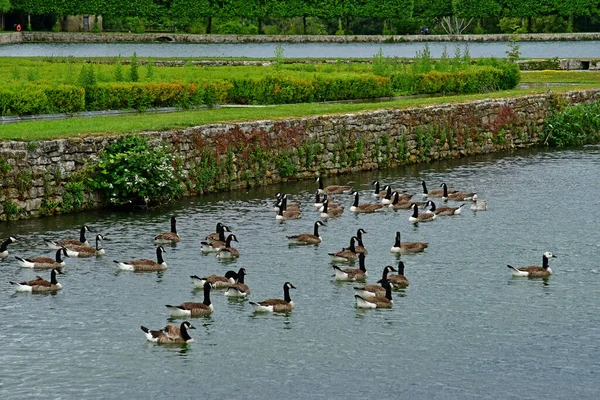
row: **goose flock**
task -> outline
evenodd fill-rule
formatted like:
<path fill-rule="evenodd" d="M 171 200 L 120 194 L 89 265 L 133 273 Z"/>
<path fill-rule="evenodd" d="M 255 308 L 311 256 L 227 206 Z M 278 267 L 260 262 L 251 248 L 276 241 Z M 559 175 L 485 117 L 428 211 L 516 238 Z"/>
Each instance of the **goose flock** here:
<path fill-rule="evenodd" d="M 364 214 L 410 210 L 406 218 L 408 222 L 416 224 L 435 221 L 438 217 L 442 218 L 460 215 L 466 204 L 437 206 L 433 199 L 443 201 L 470 202 L 472 211 L 487 211 L 487 201 L 478 199 L 477 193 L 449 189 L 445 182 L 440 185 L 441 189 L 428 191 L 425 181 L 421 181 L 423 202 L 412 200 L 416 193 L 400 190 L 393 190 L 389 185 L 381 186 L 377 180 L 373 182 L 375 189 L 372 195 L 375 201 L 361 203 L 359 192 L 350 186 L 324 186 L 322 178 L 317 178 L 318 188 L 315 193 L 314 210 L 303 210 L 300 204 L 288 202 L 288 194 L 277 193 L 274 207 L 275 219 L 282 222 L 299 219 L 306 215 L 313 214 L 308 218 L 318 218 L 314 223 L 312 232 L 286 236 L 290 246 L 318 246 L 323 241 L 318 228 L 326 227 L 344 214 L 345 209 L 342 203 L 336 203 L 332 195 L 353 196 L 353 202 L 348 209 L 349 213 Z M 359 228 L 349 239 L 349 245 L 336 252 L 330 252 L 333 273 L 332 277 L 335 281 L 357 283 L 363 286 L 353 286 L 355 306 L 359 308 L 393 308 L 393 291 L 403 290 L 410 285 L 404 273 L 405 267 L 404 261 L 399 261 L 397 266 L 385 265 L 377 284 L 365 284 L 369 276 L 365 262 L 368 252 L 363 239 L 366 230 Z M 17 292 L 46 293 L 63 290 L 62 284 L 58 282 L 58 275 L 63 274 L 66 258 L 73 257 L 81 258 L 106 255 L 103 246 L 104 235 L 95 234 L 95 246 L 90 245 L 85 234 L 93 231 L 85 224 L 80 230 L 80 239 L 44 240 L 47 247 L 56 250 L 55 257 L 42 256 L 26 258 L 14 256 L 20 267 L 38 270 L 50 270 L 50 281 L 39 275 L 32 280 L 20 282 L 10 282 Z M 224 275 L 190 276 L 192 286 L 202 290 L 204 301 L 165 305 L 170 316 L 176 318 L 204 317 L 213 314 L 214 308 L 210 294 L 215 290 L 223 291 L 224 296 L 246 300 L 252 293 L 245 281 L 246 269 L 228 270 Z M 154 272 L 167 270 L 164 245 L 171 245 L 180 242 L 175 215 L 172 216 L 170 231 L 155 235 L 153 239 L 156 246 L 156 259 L 113 260 L 119 270 L 137 272 Z M 215 232 L 208 234 L 200 244 L 200 251 L 205 254 L 213 253 L 217 258 L 235 261 L 242 253 L 232 245 L 240 242 L 227 224 L 218 221 Z M 195 329 L 191 322 L 185 321 L 178 326 L 169 324 L 159 329 L 140 328 L 149 342 L 160 344 L 184 344 L 194 342 L 189 330 Z M 249 302 L 255 313 L 282 313 L 291 312 L 295 306 L 289 291 L 297 288 L 287 280 L 283 285 L 283 297 Z M 553 274 L 548 261 L 556 256 L 549 252 L 544 252 L 541 266 L 516 267 L 507 265 L 514 277 L 547 278 Z M 423 253 L 429 246 L 428 242 L 403 242 L 401 231 L 396 231 L 393 241 L 390 236 L 390 253 L 398 255 Z M 8 246 L 19 239 L 10 237 L 0 244 L 0 258 L 8 258 Z M 358 261 L 358 268 L 350 266 Z M 345 268 L 339 264 L 351 264 Z"/>

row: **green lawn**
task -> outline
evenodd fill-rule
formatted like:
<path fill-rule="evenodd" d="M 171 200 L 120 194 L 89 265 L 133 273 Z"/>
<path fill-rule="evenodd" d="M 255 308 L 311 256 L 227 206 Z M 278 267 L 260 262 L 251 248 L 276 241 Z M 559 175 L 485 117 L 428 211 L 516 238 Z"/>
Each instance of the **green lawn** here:
<path fill-rule="evenodd" d="M 130 133 L 145 131 L 163 130 L 215 123 L 287 118 L 327 114 L 340 114 L 383 109 L 404 108 L 496 98 L 519 96 L 548 92 L 547 88 L 538 87 L 529 89 L 520 89 L 482 94 L 424 98 L 406 98 L 392 101 L 373 103 L 301 104 L 246 108 L 226 108 L 197 110 L 163 114 L 140 114 L 116 116 L 81 118 L 51 121 L 35 121 L 4 125 L 0 125 L 0 140 L 15 140 L 30 141 L 59 138 Z M 575 85 L 552 87 L 552 92 L 563 92 L 581 89 L 597 88 L 599 85 Z"/>
<path fill-rule="evenodd" d="M 546 70 L 544 71 L 534 71 L 522 72 L 521 77 L 521 83 L 567 83 L 590 84 L 600 85 L 600 72 L 590 71 L 558 71 Z"/>

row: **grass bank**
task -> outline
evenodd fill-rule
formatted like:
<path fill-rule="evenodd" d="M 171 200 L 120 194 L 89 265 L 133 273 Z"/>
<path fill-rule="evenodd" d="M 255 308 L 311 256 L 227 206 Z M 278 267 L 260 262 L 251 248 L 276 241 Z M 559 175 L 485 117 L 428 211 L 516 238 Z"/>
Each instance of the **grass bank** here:
<path fill-rule="evenodd" d="M 90 135 L 108 135 L 152 131 L 160 131 L 214 123 L 235 122 L 270 119 L 274 120 L 319 115 L 352 113 L 385 109 L 418 107 L 496 98 L 516 97 L 548 92 L 548 88 L 541 87 L 526 89 L 517 89 L 491 93 L 441 97 L 415 98 L 405 98 L 391 101 L 372 103 L 340 103 L 330 104 L 316 103 L 272 106 L 260 108 L 225 108 L 194 110 L 165 114 L 142 114 L 100 117 L 83 117 L 53 121 L 34 121 L 0 126 L 0 140 L 32 141 L 59 138 L 80 137 Z M 552 87 L 552 92 L 563 92 L 596 88 L 598 84 L 578 84 Z"/>

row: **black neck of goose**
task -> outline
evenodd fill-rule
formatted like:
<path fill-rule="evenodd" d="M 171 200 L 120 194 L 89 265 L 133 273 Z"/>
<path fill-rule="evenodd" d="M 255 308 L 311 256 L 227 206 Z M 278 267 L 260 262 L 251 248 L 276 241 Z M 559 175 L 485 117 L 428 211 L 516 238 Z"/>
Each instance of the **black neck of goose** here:
<path fill-rule="evenodd" d="M 435 212 L 436 208 L 436 206 L 434 202 L 432 201 L 431 200 L 429 204 L 430 206 L 430 211 Z"/>
<path fill-rule="evenodd" d="M 354 207 L 358 207 L 359 201 L 359 196 L 358 191 L 355 195 L 355 199 L 353 205 Z"/>
<path fill-rule="evenodd" d="M 362 237 L 357 237 L 357 245 L 363 247 L 364 247 L 364 244 L 362 240 Z"/>
<path fill-rule="evenodd" d="M 393 199 L 392 204 L 395 205 L 399 202 L 399 196 L 397 192 L 394 192 L 394 196 Z"/>
<path fill-rule="evenodd" d="M 360 245 L 362 245 L 362 229 L 358 229 L 357 232 L 356 236 L 358 240 Z"/>
<path fill-rule="evenodd" d="M 162 256 L 162 251 L 161 247 L 158 247 L 156 251 L 157 255 L 157 260 L 158 264 L 162 264 L 164 263 L 163 254 Z"/>
<path fill-rule="evenodd" d="M 424 194 L 428 194 L 428 192 L 425 181 L 422 181 L 423 192 Z"/>
<path fill-rule="evenodd" d="M 56 275 L 56 270 L 53 269 L 51 272 L 51 283 L 52 285 L 56 285 L 58 283 Z"/>
<path fill-rule="evenodd" d="M 402 261 L 398 263 L 397 270 L 398 275 L 404 275 L 404 269 L 405 267 L 403 262 Z"/>
<path fill-rule="evenodd" d="M 80 231 L 80 242 L 83 243 L 87 241 L 86 236 L 85 231 L 86 233 L 86 228 L 87 227 L 83 226 Z"/>
<path fill-rule="evenodd" d="M 319 189 L 322 190 L 323 190 L 323 182 L 320 178 L 319 180 Z"/>
<path fill-rule="evenodd" d="M 290 292 L 289 294 L 290 289 L 286 284 L 284 287 L 284 300 L 289 303 L 291 301 Z"/>
<path fill-rule="evenodd" d="M 352 251 L 350 252 L 354 253 L 356 252 L 355 245 L 355 241 L 353 237 L 350 242 L 349 251 Z"/>
<path fill-rule="evenodd" d="M 396 234 L 394 247 L 401 247 L 401 239 L 400 232 L 397 232 Z"/>
<path fill-rule="evenodd" d="M 392 191 L 390 186 L 388 186 L 387 189 L 386 193 L 385 198 L 389 200 L 391 199 Z"/>
<path fill-rule="evenodd" d="M 419 217 L 418 216 L 418 207 L 415 205 L 413 205 L 413 213 L 412 217 L 415 218 Z"/>
<path fill-rule="evenodd" d="M 384 269 L 382 275 L 382 283 L 386 281 L 387 281 L 388 274 L 389 272 L 387 267 L 385 268 Z"/>
<path fill-rule="evenodd" d="M 222 225 L 217 231 L 219 235 L 219 241 L 224 242 L 225 240 L 225 231 Z"/>
<path fill-rule="evenodd" d="M 63 248 L 57 250 L 55 259 L 57 263 L 59 263 L 63 262 L 63 257 L 62 259 L 63 253 Z"/>
<path fill-rule="evenodd" d="M 100 241 L 102 240 L 98 237 L 96 237 L 96 250 L 101 250 Z"/>
<path fill-rule="evenodd" d="M 226 246 L 224 247 L 229 248 L 231 247 L 232 236 L 234 235 L 229 235 L 226 240 L 225 244 Z"/>
<path fill-rule="evenodd" d="M 183 322 L 180 326 L 180 333 L 183 340 L 187 342 L 188 340 L 192 339 L 188 332 L 186 325 Z"/>
<path fill-rule="evenodd" d="M 442 184 L 443 192 L 443 197 L 448 197 L 448 189 L 446 184 L 444 184 L 446 183 Z"/>
<path fill-rule="evenodd" d="M 386 281 L 382 281 L 382 285 L 384 285 L 386 292 L 385 297 L 389 300 L 391 301 L 392 299 L 392 291 L 391 286 L 387 280 Z"/>
<path fill-rule="evenodd" d="M 204 288 L 204 297 L 203 304 L 207 305 L 205 306 L 210 306 L 211 304 L 210 295 L 211 287 L 210 283 L 205 283 Z"/>
<path fill-rule="evenodd" d="M 176 225 L 176 221 L 175 217 L 172 217 L 171 220 L 171 232 L 177 234 Z"/>
<path fill-rule="evenodd" d="M 364 253 L 363 255 L 362 252 L 359 256 L 359 269 L 364 272 L 366 272 L 365 259 Z"/>
<path fill-rule="evenodd" d="M 284 204 L 280 205 L 278 213 L 279 216 L 283 216 L 284 209 L 283 205 Z"/>
<path fill-rule="evenodd" d="M 315 203 L 319 204 L 321 201 L 319 193 L 317 192 L 316 194 Z"/>
<path fill-rule="evenodd" d="M 543 257 L 543 261 L 542 266 L 545 270 L 546 269 L 549 267 L 548 257 L 547 259 L 544 255 Z"/>
<path fill-rule="evenodd" d="M 318 238 L 319 234 L 318 232 L 319 226 L 318 222 L 315 222 L 314 227 L 314 236 L 317 236 Z"/>
<path fill-rule="evenodd" d="M 7 250 L 7 246 L 13 242 L 9 239 L 6 239 L 0 246 L 0 252 L 6 251 Z"/>
<path fill-rule="evenodd" d="M 328 201 L 324 201 L 323 204 L 323 213 L 327 214 L 328 212 Z"/>
<path fill-rule="evenodd" d="M 375 193 L 377 196 L 380 192 L 380 185 L 378 181 L 375 181 Z"/>
<path fill-rule="evenodd" d="M 244 284 L 245 282 L 245 275 L 244 271 L 239 271 L 238 273 L 237 282 L 241 284 Z"/>

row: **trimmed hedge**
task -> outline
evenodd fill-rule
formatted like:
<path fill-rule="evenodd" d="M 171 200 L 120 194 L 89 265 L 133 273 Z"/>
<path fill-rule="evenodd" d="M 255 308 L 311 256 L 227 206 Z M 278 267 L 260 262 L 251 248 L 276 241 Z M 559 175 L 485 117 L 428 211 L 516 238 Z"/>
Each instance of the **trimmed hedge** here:
<path fill-rule="evenodd" d="M 60 85 L 51 87 L 47 86 L 33 85 L 23 85 L 16 87 L 0 87 L 0 116 L 13 116 L 40 114 L 63 113 L 71 113 L 85 110 L 85 92 L 83 88 L 75 86 L 65 85 Z"/>
<path fill-rule="evenodd" d="M 313 102 L 383 97 L 393 95 L 393 90 L 390 79 L 378 76 L 364 77 L 346 77 L 342 78 L 315 76 L 311 79 L 303 79 L 273 76 L 262 79 L 236 79 L 231 81 L 232 86 L 226 97 L 225 102 L 235 104 L 284 104 Z"/>

